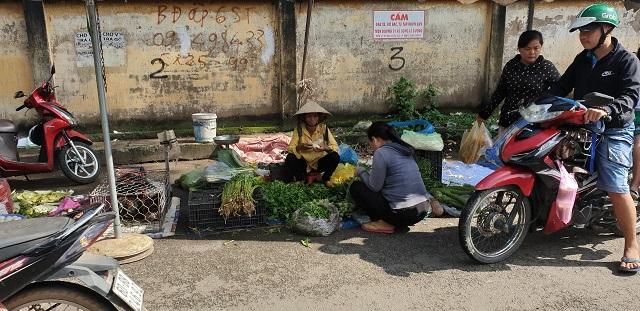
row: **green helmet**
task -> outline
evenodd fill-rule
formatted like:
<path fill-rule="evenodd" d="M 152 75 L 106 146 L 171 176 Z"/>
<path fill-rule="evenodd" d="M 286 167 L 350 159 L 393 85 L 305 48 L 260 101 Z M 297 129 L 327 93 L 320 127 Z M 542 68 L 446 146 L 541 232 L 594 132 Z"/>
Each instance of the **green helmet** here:
<path fill-rule="evenodd" d="M 609 5 L 601 3 L 593 4 L 587 7 L 580 12 L 572 22 L 570 26 L 570 33 L 580 28 L 593 23 L 606 23 L 612 25 L 616 28 L 619 24 L 619 20 L 618 15 L 615 9 Z"/>

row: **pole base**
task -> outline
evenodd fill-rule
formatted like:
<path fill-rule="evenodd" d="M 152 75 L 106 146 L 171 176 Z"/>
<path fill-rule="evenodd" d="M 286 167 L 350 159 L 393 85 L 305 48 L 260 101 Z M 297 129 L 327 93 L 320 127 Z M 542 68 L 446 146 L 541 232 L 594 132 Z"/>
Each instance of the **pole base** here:
<path fill-rule="evenodd" d="M 152 254 L 154 250 L 153 245 L 153 240 L 149 237 L 142 234 L 128 233 L 123 235 L 119 238 L 109 238 L 97 242 L 88 249 L 87 252 L 114 258 L 123 264 L 129 263 L 141 260 Z"/>

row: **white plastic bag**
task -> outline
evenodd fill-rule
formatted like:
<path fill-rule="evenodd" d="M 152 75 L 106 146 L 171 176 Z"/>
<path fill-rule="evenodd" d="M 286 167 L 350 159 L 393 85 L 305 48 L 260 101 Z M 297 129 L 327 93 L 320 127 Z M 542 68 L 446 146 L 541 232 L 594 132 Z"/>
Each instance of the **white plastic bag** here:
<path fill-rule="evenodd" d="M 419 150 L 434 151 L 442 151 L 444 147 L 443 141 L 439 133 L 425 134 L 419 133 L 407 130 L 404 130 L 401 139 L 409 144 L 415 148 Z"/>

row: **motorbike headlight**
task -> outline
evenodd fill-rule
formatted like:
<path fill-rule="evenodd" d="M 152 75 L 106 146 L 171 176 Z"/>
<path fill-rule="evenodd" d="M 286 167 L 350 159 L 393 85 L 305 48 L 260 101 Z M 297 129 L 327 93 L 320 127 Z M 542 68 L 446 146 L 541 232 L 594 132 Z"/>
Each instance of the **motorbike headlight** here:
<path fill-rule="evenodd" d="M 77 120 L 71 113 L 60 107 L 54 106 L 51 107 L 69 123 L 74 126 L 78 124 Z"/>
<path fill-rule="evenodd" d="M 541 105 L 535 104 L 531 104 L 526 107 L 522 106 L 519 108 L 519 112 L 523 118 L 527 121 L 531 123 L 537 123 L 546 121 L 551 120 L 561 115 L 564 111 L 557 111 L 549 112 L 548 110 L 551 108 L 552 104 L 545 104 Z"/>

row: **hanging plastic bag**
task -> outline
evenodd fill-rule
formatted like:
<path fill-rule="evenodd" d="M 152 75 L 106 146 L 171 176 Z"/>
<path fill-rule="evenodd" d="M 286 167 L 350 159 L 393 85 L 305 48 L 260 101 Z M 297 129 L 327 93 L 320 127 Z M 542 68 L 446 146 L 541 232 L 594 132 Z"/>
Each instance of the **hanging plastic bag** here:
<path fill-rule="evenodd" d="M 546 234 L 551 233 L 568 226 L 571 222 L 575 200 L 577 195 L 578 185 L 573 175 L 569 173 L 560 161 L 556 161 L 558 167 L 560 172 L 560 182 L 557 196 L 555 202 L 552 204 L 544 231 Z"/>
<path fill-rule="evenodd" d="M 493 143 L 489 132 L 483 122 L 474 122 L 471 129 L 465 131 L 461 141 L 459 154 L 461 161 L 467 164 L 475 163 L 484 153 L 487 148 L 491 147 Z"/>
<path fill-rule="evenodd" d="M 346 163 L 347 164 L 343 163 L 339 164 L 334 172 L 331 177 L 330 182 L 331 182 L 335 184 L 341 184 L 349 180 L 354 177 L 355 177 L 356 169 L 354 165 Z"/>
<path fill-rule="evenodd" d="M 405 130 L 400 138 L 412 146 L 416 149 L 420 150 L 433 151 L 442 151 L 444 147 L 444 144 L 440 134 L 436 133 L 428 134 L 423 134 L 416 132 Z"/>
<path fill-rule="evenodd" d="M 354 165 L 358 163 L 358 156 L 356 152 L 348 145 L 344 144 L 340 144 L 339 149 L 340 163 L 347 163 L 354 164 Z"/>

